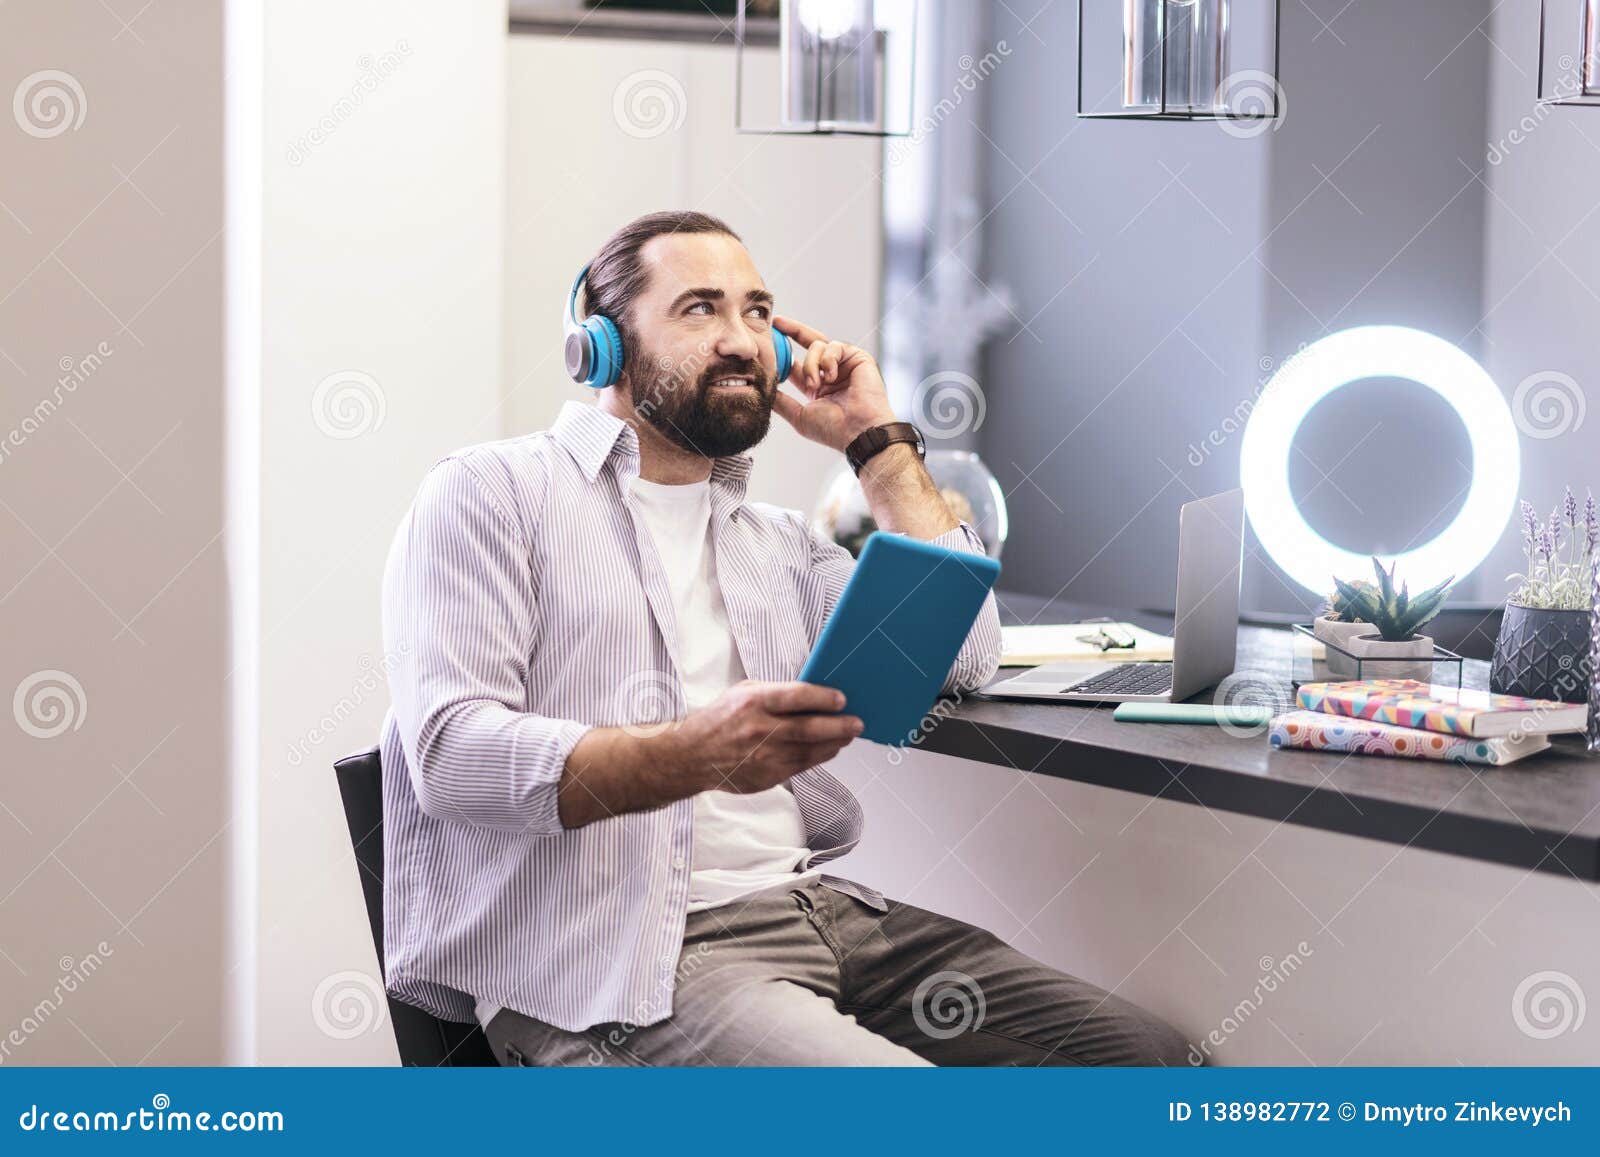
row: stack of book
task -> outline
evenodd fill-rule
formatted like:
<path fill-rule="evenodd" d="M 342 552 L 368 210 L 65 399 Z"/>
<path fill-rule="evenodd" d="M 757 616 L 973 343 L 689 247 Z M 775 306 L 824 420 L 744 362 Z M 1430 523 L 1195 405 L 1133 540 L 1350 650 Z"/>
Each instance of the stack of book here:
<path fill-rule="evenodd" d="M 1274 718 L 1268 735 L 1273 746 L 1395 757 L 1419 758 L 1493 765 L 1507 765 L 1550 747 L 1549 735 L 1585 729 L 1587 706 L 1436 686 L 1415 680 L 1381 679 L 1302 684 L 1298 692 L 1298 708 Z"/>

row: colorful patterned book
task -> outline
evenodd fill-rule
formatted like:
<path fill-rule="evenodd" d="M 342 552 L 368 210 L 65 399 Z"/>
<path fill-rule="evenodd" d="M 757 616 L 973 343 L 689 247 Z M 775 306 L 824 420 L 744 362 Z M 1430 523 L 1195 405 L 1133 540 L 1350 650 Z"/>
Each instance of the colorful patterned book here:
<path fill-rule="evenodd" d="M 1269 739 L 1272 746 L 1370 755 L 1450 761 L 1501 766 L 1549 748 L 1549 740 L 1543 735 L 1530 734 L 1484 739 L 1477 739 L 1366 720 L 1327 715 L 1319 711 L 1304 710 L 1282 713 L 1271 722 Z"/>
<path fill-rule="evenodd" d="M 1431 685 L 1416 680 L 1377 679 L 1301 685 L 1297 696 L 1301 709 L 1468 737 L 1487 738 L 1509 735 L 1537 735 L 1584 730 L 1586 715 L 1585 706 Z"/>

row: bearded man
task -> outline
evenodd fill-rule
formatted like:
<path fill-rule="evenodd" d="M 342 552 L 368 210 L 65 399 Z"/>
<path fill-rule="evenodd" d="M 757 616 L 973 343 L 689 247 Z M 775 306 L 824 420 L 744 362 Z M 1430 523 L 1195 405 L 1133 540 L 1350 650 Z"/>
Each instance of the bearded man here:
<path fill-rule="evenodd" d="M 725 223 L 698 212 L 664 212 L 634 220 L 608 240 L 579 279 L 593 340 L 569 306 L 568 371 L 601 387 L 592 403 L 568 402 L 551 430 L 458 450 L 432 466 L 395 538 L 384 580 L 384 629 L 393 701 L 383 730 L 387 987 L 394 996 L 446 1019 L 481 1022 L 501 1063 L 662 1065 L 1181 1064 L 1188 1046 L 1170 1026 L 1120 998 L 1027 957 L 987 932 L 822 871 L 859 842 L 863 810 L 825 765 L 863 729 L 838 691 L 794 680 L 855 566 L 847 551 L 817 535 L 800 514 L 745 501 L 751 449 L 767 435 L 774 412 L 801 435 L 850 457 L 880 529 L 979 554 L 978 535 L 952 514 L 923 466 L 920 436 L 893 414 L 878 367 L 865 351 L 781 316 L 742 242 Z M 979 689 L 997 670 L 1000 623 L 990 595 L 944 682 L 947 693 Z M 984 1010 L 953 1034 L 926 1003 L 952 982 Z M 793 339 L 794 367 L 781 391 L 777 342 Z"/>

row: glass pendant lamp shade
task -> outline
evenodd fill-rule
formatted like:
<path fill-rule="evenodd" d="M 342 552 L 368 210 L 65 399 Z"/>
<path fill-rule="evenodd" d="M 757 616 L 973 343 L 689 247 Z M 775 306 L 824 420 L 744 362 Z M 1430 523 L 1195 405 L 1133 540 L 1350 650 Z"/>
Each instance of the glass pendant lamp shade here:
<path fill-rule="evenodd" d="M 1279 0 L 1079 0 L 1078 116 L 1129 119 L 1274 121 L 1281 113 L 1281 91 L 1277 82 Z"/>
<path fill-rule="evenodd" d="M 772 22 L 761 22 L 749 12 L 753 0 L 741 0 L 736 24 L 737 126 L 741 132 L 891 136 L 907 135 L 911 132 L 916 24 L 921 0 L 780 0 L 776 26 L 776 51 L 771 50 Z"/>
<path fill-rule="evenodd" d="M 1542 105 L 1578 106 L 1600 106 L 1600 0 L 1541 0 L 1539 33 L 1538 98 Z"/>
<path fill-rule="evenodd" d="M 870 129 L 877 121 L 875 74 L 876 36 L 872 0 L 788 0 L 780 27 L 780 60 L 782 72 L 783 125 L 787 128 Z"/>
<path fill-rule="evenodd" d="M 1583 95 L 1600 97 L 1600 0 L 1588 0 L 1584 6 L 1582 35 L 1581 42 L 1583 46 L 1582 77 Z"/>
<path fill-rule="evenodd" d="M 1163 107 L 1174 112 L 1214 115 L 1227 110 L 1217 103 L 1223 79 L 1228 75 L 1228 17 L 1230 0 L 1124 0 L 1124 109 L 1159 112 Z"/>

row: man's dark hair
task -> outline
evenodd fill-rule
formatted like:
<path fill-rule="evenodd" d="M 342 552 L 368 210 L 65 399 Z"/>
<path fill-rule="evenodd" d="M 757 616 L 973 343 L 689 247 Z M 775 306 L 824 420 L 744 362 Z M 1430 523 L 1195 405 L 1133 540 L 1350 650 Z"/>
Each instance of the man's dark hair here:
<path fill-rule="evenodd" d="M 711 215 L 691 210 L 671 210 L 651 213 L 638 218 L 619 229 L 605 242 L 590 265 L 584 288 L 582 316 L 598 313 L 610 317 L 618 326 L 623 338 L 626 365 L 636 352 L 630 330 L 632 303 L 645 289 L 649 280 L 640 256 L 643 248 L 653 238 L 661 235 L 718 233 L 742 240 L 725 222 Z"/>

